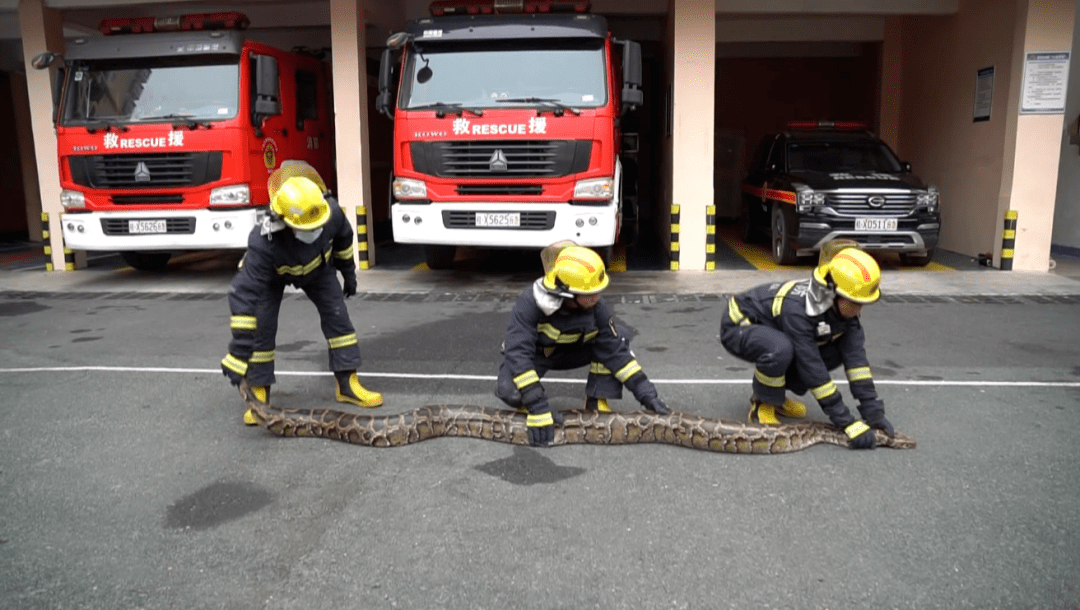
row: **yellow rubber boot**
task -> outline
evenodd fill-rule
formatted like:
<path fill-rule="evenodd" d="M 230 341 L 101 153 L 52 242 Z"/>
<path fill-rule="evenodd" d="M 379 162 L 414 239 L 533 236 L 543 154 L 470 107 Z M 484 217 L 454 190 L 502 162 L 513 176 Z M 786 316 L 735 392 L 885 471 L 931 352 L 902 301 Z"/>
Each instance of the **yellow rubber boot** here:
<path fill-rule="evenodd" d="M 777 409 L 780 415 L 793 418 L 802 418 L 806 416 L 807 412 L 807 408 L 805 404 L 786 396 L 783 405 Z"/>
<path fill-rule="evenodd" d="M 587 410 L 596 410 L 603 413 L 609 413 L 613 411 L 610 407 L 606 398 L 587 397 L 586 399 L 584 408 Z"/>
<path fill-rule="evenodd" d="M 251 397 L 264 404 L 268 404 L 269 390 L 269 386 L 252 386 L 249 388 Z M 253 410 L 249 408 L 244 414 L 243 419 L 245 425 L 253 426 L 259 424 Z"/>
<path fill-rule="evenodd" d="M 336 373 L 337 379 L 336 398 L 338 402 L 353 404 L 365 408 L 374 408 L 383 405 L 383 397 L 381 393 L 366 389 L 359 381 L 356 372 L 347 373 L 348 377 Z"/>
<path fill-rule="evenodd" d="M 762 403 L 752 400 L 750 409 L 747 420 L 751 423 L 759 423 L 763 425 L 781 425 L 780 421 L 776 416 L 776 409 L 774 406 Z"/>

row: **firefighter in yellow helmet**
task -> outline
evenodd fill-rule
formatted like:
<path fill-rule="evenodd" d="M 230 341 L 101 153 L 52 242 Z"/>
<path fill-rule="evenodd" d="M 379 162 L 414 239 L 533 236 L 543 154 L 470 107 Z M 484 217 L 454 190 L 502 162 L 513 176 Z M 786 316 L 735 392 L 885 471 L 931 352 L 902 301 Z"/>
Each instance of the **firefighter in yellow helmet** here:
<path fill-rule="evenodd" d="M 608 400 L 621 398 L 624 384 L 644 408 L 660 414 L 670 413 L 631 351 L 627 329 L 617 323 L 601 295 L 610 283 L 601 257 L 591 249 L 568 242 L 560 242 L 544 250 L 545 273 L 521 293 L 512 311 L 502 348 L 503 358 L 498 375 L 496 395 L 511 407 L 526 409 L 529 440 L 533 445 L 549 445 L 554 437 L 554 425 L 563 423 L 562 416 L 550 406 L 540 381 L 547 371 L 589 367 L 584 408 L 610 412 Z"/>
<path fill-rule="evenodd" d="M 806 416 L 806 405 L 785 395 L 787 389 L 800 396 L 809 390 L 832 422 L 847 433 L 851 448 L 870 449 L 876 445 L 872 428 L 879 428 L 894 436 L 893 427 L 884 415 L 884 405 L 876 391 L 864 346 L 865 337 L 859 317 L 863 306 L 880 299 L 880 268 L 871 256 L 848 242 L 823 250 L 822 262 L 813 270 L 811 279 L 772 283 L 753 288 L 731 298 L 721 320 L 721 343 L 728 352 L 755 365 L 749 421 L 769 425 L 780 424 L 777 415 L 798 418 Z M 860 420 L 851 414 L 830 374 L 830 370 L 843 365 L 851 393 L 859 403 Z"/>
<path fill-rule="evenodd" d="M 359 382 L 356 371 L 361 362 L 358 340 L 343 299 L 356 294 L 357 284 L 353 255 L 353 234 L 351 226 L 315 169 L 303 162 L 287 161 L 269 177 L 268 186 L 271 199 L 268 217 L 250 233 L 247 250 L 229 292 L 231 340 L 227 354 L 221 363 L 223 372 L 235 386 L 246 380 L 253 398 L 268 404 L 270 387 L 274 382 L 275 347 L 279 312 L 285 286 L 292 285 L 302 289 L 318 311 L 324 336 L 327 341 L 330 367 L 336 378 L 336 397 L 338 401 L 365 407 L 378 407 L 384 402 L 381 394 L 367 389 Z M 243 420 L 250 425 L 257 422 L 249 410 Z M 344 289 L 336 277 L 341 272 Z"/>

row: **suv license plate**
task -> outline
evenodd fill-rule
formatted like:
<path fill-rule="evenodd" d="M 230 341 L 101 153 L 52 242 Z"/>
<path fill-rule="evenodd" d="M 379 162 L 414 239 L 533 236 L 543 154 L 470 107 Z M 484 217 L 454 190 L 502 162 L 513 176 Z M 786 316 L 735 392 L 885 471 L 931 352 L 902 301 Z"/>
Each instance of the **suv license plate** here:
<path fill-rule="evenodd" d="M 512 213 L 475 213 L 475 226 L 480 227 L 520 227 L 520 212 L 514 212 Z"/>
<path fill-rule="evenodd" d="M 162 234 L 167 233 L 166 219 L 158 220 L 128 220 L 129 224 L 128 229 L 130 234 Z"/>
<path fill-rule="evenodd" d="M 898 226 L 897 218 L 855 218 L 855 230 L 860 231 L 896 231 Z"/>

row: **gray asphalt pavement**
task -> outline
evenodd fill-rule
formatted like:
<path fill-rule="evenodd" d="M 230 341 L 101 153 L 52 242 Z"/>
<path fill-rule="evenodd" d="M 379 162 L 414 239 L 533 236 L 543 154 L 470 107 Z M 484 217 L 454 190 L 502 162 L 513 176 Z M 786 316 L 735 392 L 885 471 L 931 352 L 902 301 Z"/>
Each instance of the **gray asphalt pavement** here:
<path fill-rule="evenodd" d="M 241 424 L 242 402 L 218 371 L 228 339 L 227 268 L 145 275 L 123 270 L 103 274 L 0 272 L 0 607 L 17 609 L 456 608 L 1080 608 L 1080 483 L 1075 474 L 1080 401 L 1080 281 L 1046 274 L 889 272 L 883 302 L 863 310 L 870 357 L 892 423 L 918 440 L 917 449 L 857 452 L 828 445 L 780 456 L 734 456 L 659 445 L 526 448 L 468 439 L 439 439 L 392 449 L 373 449 L 318 439 L 281 439 Z M 507 313 L 530 272 L 486 276 L 366 272 L 350 310 L 361 339 L 363 382 L 386 395 L 386 405 L 370 414 L 389 414 L 437 403 L 500 406 L 492 394 Z M 745 417 L 751 367 L 726 355 L 716 337 L 725 294 L 783 274 L 616 274 L 609 295 L 618 316 L 633 329 L 636 355 L 673 409 L 732 420 Z M 275 404 L 311 408 L 336 405 L 316 313 L 304 296 L 290 293 L 282 308 Z M 583 396 L 584 371 L 550 374 L 545 385 L 557 408 L 578 408 Z M 637 408 L 626 399 L 612 403 L 620 411 Z M 811 400 L 810 418 L 825 420 Z"/>

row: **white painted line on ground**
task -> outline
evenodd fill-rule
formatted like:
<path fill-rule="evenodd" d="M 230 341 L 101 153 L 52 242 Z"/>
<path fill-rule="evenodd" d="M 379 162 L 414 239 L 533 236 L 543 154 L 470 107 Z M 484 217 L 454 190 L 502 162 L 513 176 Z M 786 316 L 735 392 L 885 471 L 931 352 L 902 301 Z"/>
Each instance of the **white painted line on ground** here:
<path fill-rule="evenodd" d="M 88 372 L 211 374 L 222 374 L 220 369 L 156 367 L 82 366 L 38 367 L 0 368 L 0 373 Z M 961 380 L 884 380 L 874 379 L 875 385 L 959 387 L 1047 387 L 1080 388 L 1080 382 L 1024 381 L 985 380 L 981 381 Z M 494 381 L 498 378 L 494 375 L 424 374 L 384 372 L 370 372 L 361 370 L 358 374 L 362 377 L 451 380 Z M 653 383 L 679 385 L 726 385 L 749 384 L 750 377 L 735 379 L 666 379 L 650 378 Z M 288 371 L 277 370 L 275 374 L 283 376 L 331 376 L 332 372 Z M 550 383 L 584 383 L 584 379 L 544 377 L 542 381 Z M 847 380 L 835 380 L 836 385 L 846 384 Z"/>

